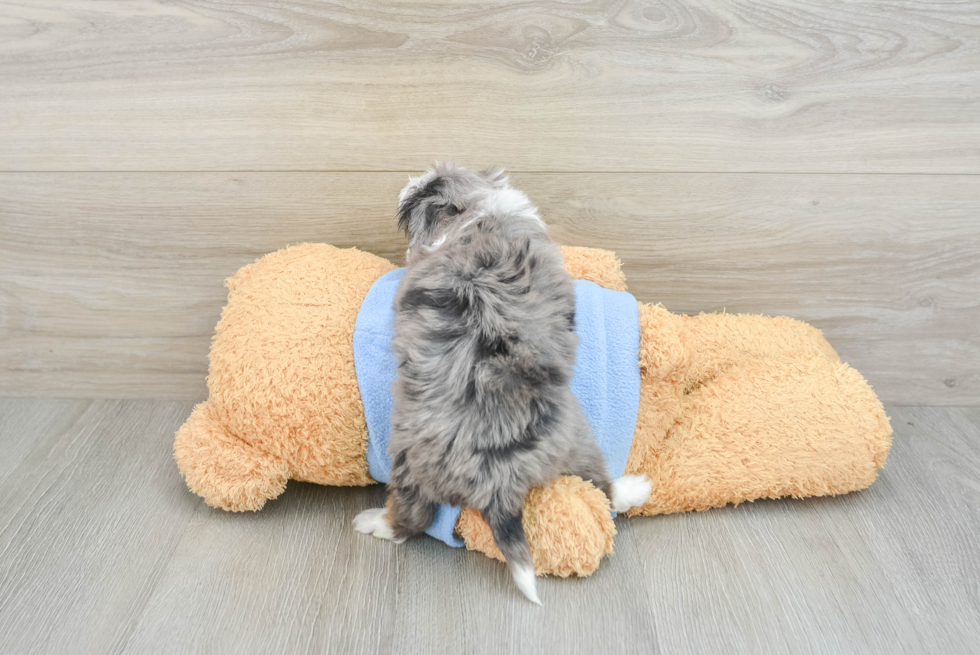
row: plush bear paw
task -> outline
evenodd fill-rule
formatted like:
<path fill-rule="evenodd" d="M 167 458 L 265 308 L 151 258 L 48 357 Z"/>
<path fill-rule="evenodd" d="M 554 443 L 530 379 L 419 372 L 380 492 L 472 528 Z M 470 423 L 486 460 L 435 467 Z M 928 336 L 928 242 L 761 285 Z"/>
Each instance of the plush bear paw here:
<path fill-rule="evenodd" d="M 266 502 L 279 496 L 284 490 L 290 473 L 286 459 L 230 433 L 208 401 L 197 406 L 175 437 L 174 456 L 190 490 L 204 498 L 208 505 L 229 511 L 255 511 L 261 509 Z"/>

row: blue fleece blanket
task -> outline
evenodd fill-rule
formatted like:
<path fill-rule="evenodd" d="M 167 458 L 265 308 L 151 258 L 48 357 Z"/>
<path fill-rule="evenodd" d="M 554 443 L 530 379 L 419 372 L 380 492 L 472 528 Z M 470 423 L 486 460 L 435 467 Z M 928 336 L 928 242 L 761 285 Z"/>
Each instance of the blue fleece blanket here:
<path fill-rule="evenodd" d="M 638 305 L 629 293 L 610 291 L 588 281 L 575 281 L 577 334 L 580 339 L 571 387 L 587 417 L 596 440 L 605 455 L 610 474 L 615 478 L 623 475 L 638 414 L 640 379 L 638 361 L 639 340 Z M 356 321 L 353 339 L 355 367 L 367 422 L 368 436 L 367 457 L 370 475 L 379 482 L 388 483 L 391 463 L 387 451 L 392 407 L 391 387 L 396 375 L 396 363 L 390 347 L 393 334 L 393 299 L 405 269 L 398 269 L 388 273 L 375 282 L 362 303 Z M 456 548 L 465 545 L 453 532 L 461 508 L 442 505 L 426 533 Z"/>

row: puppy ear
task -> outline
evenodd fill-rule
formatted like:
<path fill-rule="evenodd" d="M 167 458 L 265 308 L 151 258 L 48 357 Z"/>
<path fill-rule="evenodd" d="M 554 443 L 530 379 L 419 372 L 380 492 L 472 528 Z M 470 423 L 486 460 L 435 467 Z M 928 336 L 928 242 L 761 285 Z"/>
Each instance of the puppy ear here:
<path fill-rule="evenodd" d="M 410 192 L 400 203 L 398 213 L 398 227 L 408 235 L 412 225 L 412 218 L 417 215 L 425 201 L 441 192 L 446 180 L 441 176 L 436 176 L 424 185 Z M 428 203 L 425 209 L 424 222 L 421 228 L 427 228 L 434 218 L 436 209 L 432 203 Z"/>
<path fill-rule="evenodd" d="M 480 171 L 480 175 L 484 177 L 486 181 L 492 183 L 500 181 L 503 177 L 505 172 L 504 168 L 497 166 L 492 166 Z"/>
<path fill-rule="evenodd" d="M 418 207 L 419 201 L 416 197 L 417 192 L 408 195 L 400 202 L 397 214 L 397 223 L 398 229 L 402 230 L 408 235 L 412 213 Z"/>

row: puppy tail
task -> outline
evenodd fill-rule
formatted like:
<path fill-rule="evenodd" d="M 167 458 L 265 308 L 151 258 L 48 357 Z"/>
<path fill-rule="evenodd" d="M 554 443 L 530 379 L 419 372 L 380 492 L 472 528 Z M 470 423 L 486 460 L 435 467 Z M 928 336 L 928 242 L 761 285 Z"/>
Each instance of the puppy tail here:
<path fill-rule="evenodd" d="M 542 604 L 537 596 L 535 575 L 529 546 L 527 542 L 522 522 L 522 512 L 519 508 L 516 514 L 507 514 L 491 510 L 483 513 L 491 529 L 496 544 L 503 554 L 516 584 L 520 590 L 528 599 L 537 604 Z"/>

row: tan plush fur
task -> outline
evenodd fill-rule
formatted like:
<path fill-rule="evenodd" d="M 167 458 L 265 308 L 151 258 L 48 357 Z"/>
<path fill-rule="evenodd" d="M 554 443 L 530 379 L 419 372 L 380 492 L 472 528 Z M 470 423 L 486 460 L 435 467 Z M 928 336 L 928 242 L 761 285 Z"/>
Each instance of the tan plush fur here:
<path fill-rule="evenodd" d="M 212 342 L 208 380 L 209 400 L 197 406 L 189 419 L 176 435 L 175 456 L 190 489 L 203 497 L 209 505 L 232 511 L 256 510 L 283 491 L 288 478 L 332 485 L 371 485 L 366 462 L 366 425 L 354 368 L 352 335 L 358 309 L 372 283 L 395 266 L 386 260 L 354 249 L 339 249 L 325 244 L 304 244 L 273 253 L 240 270 L 226 282 L 230 294 Z"/>
<path fill-rule="evenodd" d="M 626 278 L 621 269 L 621 262 L 612 251 L 590 248 L 563 246 L 561 248 L 565 268 L 573 279 L 590 281 L 610 290 L 623 291 L 627 289 Z"/>
<path fill-rule="evenodd" d="M 792 319 L 726 314 L 676 315 L 659 306 L 640 303 L 641 404 L 626 472 L 648 474 L 654 486 L 649 502 L 629 513 L 646 515 L 705 509 L 762 498 L 838 494 L 868 487 L 884 464 L 890 445 L 891 428 L 880 402 L 862 376 L 842 362 L 817 329 Z M 353 366 L 352 334 L 358 307 L 375 280 L 394 267 L 386 260 L 355 250 L 308 243 L 270 254 L 228 279 L 229 297 L 212 344 L 208 382 L 210 399 L 197 407 L 175 438 L 175 457 L 189 487 L 213 506 L 234 511 L 255 510 L 282 492 L 289 478 L 336 485 L 370 485 L 366 461 L 366 426 Z M 604 495 L 587 482 L 570 476 L 531 493 L 525 503 L 524 523 L 537 573 L 589 575 L 611 548 L 615 530 Z M 621 291 L 626 287 L 619 261 L 609 251 L 564 247 L 565 265 L 573 276 Z M 501 557 L 479 512 L 464 509 L 456 528 L 470 549 Z"/>
<path fill-rule="evenodd" d="M 628 513 L 645 515 L 707 509 L 754 499 L 839 494 L 865 488 L 873 482 L 889 451 L 891 430 L 882 406 L 861 375 L 841 361 L 817 329 L 792 319 L 720 314 L 687 317 L 669 315 L 662 307 L 641 306 L 642 343 L 662 346 L 650 359 L 645 347 L 641 355 L 641 411 L 627 467 L 630 473 L 646 472 L 654 485 L 649 502 Z"/>
<path fill-rule="evenodd" d="M 545 487 L 533 489 L 526 498 L 523 522 L 536 572 L 566 577 L 570 575 L 588 575 L 596 569 L 604 556 L 613 552 L 613 538 L 616 532 L 610 513 L 608 500 L 602 492 L 576 476 L 565 476 Z M 465 541 L 468 549 L 482 552 L 503 562 L 505 558 L 495 544 L 489 527 L 475 509 L 468 508 L 463 510 L 457 522 L 456 531 Z"/>

